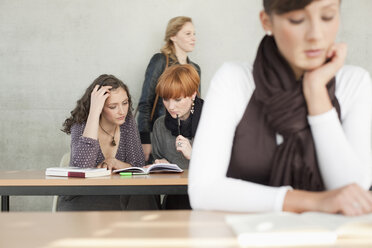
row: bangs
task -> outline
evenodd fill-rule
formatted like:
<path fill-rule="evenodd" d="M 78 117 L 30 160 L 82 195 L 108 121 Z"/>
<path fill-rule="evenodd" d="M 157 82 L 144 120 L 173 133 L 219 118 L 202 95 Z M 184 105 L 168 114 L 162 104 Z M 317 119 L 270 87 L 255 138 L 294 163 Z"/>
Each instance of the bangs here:
<path fill-rule="evenodd" d="M 175 99 L 177 98 L 191 96 L 195 91 L 188 90 L 182 82 L 177 80 L 173 80 L 165 84 L 161 84 L 157 91 L 158 95 L 164 99 Z"/>
<path fill-rule="evenodd" d="M 158 84 L 156 88 L 156 93 L 164 99 L 174 99 L 182 97 L 187 97 L 191 96 L 196 92 L 198 92 L 199 84 L 199 76 L 195 69 L 190 65 L 173 65 L 164 71 L 159 80 Z"/>

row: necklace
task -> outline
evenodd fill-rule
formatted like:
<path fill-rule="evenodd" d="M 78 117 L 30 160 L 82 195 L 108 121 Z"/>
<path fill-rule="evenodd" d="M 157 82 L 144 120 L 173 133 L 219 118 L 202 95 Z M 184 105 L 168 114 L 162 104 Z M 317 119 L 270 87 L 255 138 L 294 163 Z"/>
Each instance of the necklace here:
<path fill-rule="evenodd" d="M 115 128 L 114 135 L 109 134 L 106 130 L 102 128 L 101 124 L 99 122 L 99 125 L 104 132 L 108 135 L 112 137 L 111 145 L 114 146 L 116 146 L 115 137 L 113 136 L 115 136 L 117 125 Z"/>

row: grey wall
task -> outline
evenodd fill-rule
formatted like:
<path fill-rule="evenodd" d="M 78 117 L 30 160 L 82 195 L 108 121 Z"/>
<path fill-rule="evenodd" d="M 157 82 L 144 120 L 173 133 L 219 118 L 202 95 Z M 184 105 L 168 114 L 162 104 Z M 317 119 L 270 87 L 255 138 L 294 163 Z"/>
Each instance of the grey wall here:
<path fill-rule="evenodd" d="M 114 74 L 128 84 L 136 104 L 138 101 L 146 67 L 150 58 L 162 45 L 163 34 L 168 20 L 176 15 L 187 15 L 193 18 L 197 35 L 197 47 L 189 57 L 202 67 L 202 95 L 205 96 L 212 75 L 224 61 L 235 60 L 244 60 L 253 61 L 257 45 L 263 34 L 258 20 L 258 16 L 262 1 L 232 0 L 61 0 L 0 0 L 0 169 L 40 169 L 58 165 L 61 157 L 69 148 L 69 137 L 60 131 L 61 125 L 87 86 L 99 75 L 103 73 Z M 372 0 L 342 0 L 343 24 L 338 39 L 349 44 L 347 63 L 359 65 L 372 72 L 372 30 L 369 25 L 372 8 Z M 51 210 L 51 197 L 12 197 L 11 202 L 11 210 L 22 211 Z"/>

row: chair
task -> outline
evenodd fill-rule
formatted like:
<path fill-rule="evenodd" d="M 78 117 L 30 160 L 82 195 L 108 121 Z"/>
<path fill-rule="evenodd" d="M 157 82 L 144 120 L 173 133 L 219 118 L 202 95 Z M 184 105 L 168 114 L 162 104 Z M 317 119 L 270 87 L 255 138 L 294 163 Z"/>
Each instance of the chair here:
<path fill-rule="evenodd" d="M 62 156 L 59 167 L 68 167 L 70 162 L 70 152 L 69 152 L 67 153 L 66 153 Z M 53 199 L 52 208 L 52 212 L 56 212 L 58 199 L 58 196 L 54 196 Z"/>

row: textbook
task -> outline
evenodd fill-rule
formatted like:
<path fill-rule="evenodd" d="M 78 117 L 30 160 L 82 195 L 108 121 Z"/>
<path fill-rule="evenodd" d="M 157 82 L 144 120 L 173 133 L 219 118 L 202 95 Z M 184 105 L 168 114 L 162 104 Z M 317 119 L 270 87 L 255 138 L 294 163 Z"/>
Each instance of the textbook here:
<path fill-rule="evenodd" d="M 314 212 L 308 212 L 300 214 L 284 212 L 278 213 L 249 214 L 239 215 L 227 215 L 225 218 L 226 222 L 230 225 L 237 236 L 239 245 L 243 247 L 250 246 L 272 247 L 279 246 L 291 246 L 295 247 L 299 246 L 318 245 L 330 245 L 335 243 L 338 238 L 352 239 L 371 239 L 372 235 L 372 214 L 364 215 L 355 217 L 351 217 L 335 214 L 330 214 Z"/>
<path fill-rule="evenodd" d="M 70 167 L 50 167 L 52 168 L 47 168 L 45 174 L 47 176 L 54 176 L 73 177 L 88 178 L 92 177 L 96 177 L 107 176 L 111 174 L 111 171 L 106 169 L 107 168 L 90 168 Z"/>
<path fill-rule="evenodd" d="M 113 171 L 114 173 L 127 172 L 131 172 L 134 174 L 140 174 L 159 173 L 170 173 L 168 172 L 175 173 L 179 173 L 184 171 L 179 167 L 179 166 L 175 164 L 159 163 L 157 164 L 153 164 L 147 167 L 130 167 L 122 169 L 118 169 Z"/>

